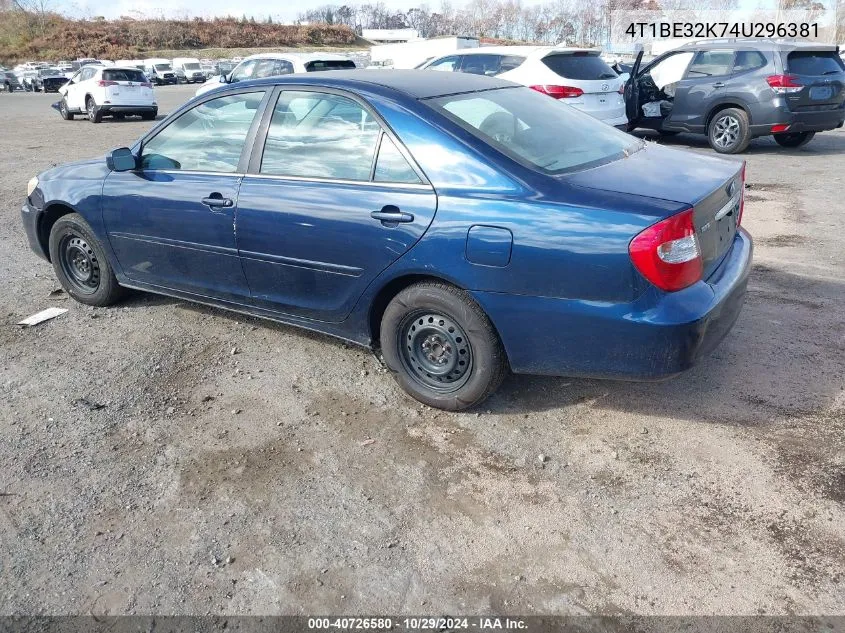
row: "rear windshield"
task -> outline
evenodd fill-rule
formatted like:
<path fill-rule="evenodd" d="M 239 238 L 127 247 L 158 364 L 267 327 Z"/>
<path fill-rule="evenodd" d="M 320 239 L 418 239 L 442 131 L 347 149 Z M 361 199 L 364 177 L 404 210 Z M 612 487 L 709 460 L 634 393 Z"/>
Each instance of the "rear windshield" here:
<path fill-rule="evenodd" d="M 436 97 L 425 102 L 498 151 L 527 166 L 547 174 L 560 174 L 596 166 L 622 158 L 641 148 L 644 142 L 567 105 L 528 88 L 518 87 Z"/>
<path fill-rule="evenodd" d="M 333 70 L 352 69 L 357 68 L 352 60 L 315 60 L 305 64 L 306 71 L 309 72 Z"/>
<path fill-rule="evenodd" d="M 617 78 L 617 74 L 597 55 L 581 53 L 573 54 L 551 54 L 543 58 L 543 63 L 558 75 L 564 78 L 579 80 L 596 80 Z"/>
<path fill-rule="evenodd" d="M 120 69 L 110 69 L 108 70 L 104 70 L 102 74 L 105 81 L 120 81 L 137 82 L 142 83 L 147 81 L 146 77 L 140 70 Z"/>
<path fill-rule="evenodd" d="M 845 68 L 842 61 L 834 51 L 799 51 L 788 54 L 788 72 L 800 75 L 815 75 L 817 76 L 842 72 Z"/>

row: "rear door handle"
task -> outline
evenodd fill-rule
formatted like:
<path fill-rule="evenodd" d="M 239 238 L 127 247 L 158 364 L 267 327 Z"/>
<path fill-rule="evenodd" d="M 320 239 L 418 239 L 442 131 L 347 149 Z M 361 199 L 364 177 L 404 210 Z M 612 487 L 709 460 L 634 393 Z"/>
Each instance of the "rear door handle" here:
<path fill-rule="evenodd" d="M 202 204 L 211 208 L 230 208 L 234 206 L 234 201 L 228 198 L 224 198 L 221 194 L 215 192 L 206 197 L 201 200 Z"/>
<path fill-rule="evenodd" d="M 399 208 L 393 205 L 387 205 L 379 211 L 375 211 L 371 212 L 371 217 L 382 222 L 382 224 L 387 225 L 401 223 L 409 223 L 414 221 L 414 217 L 413 214 L 401 212 Z"/>
<path fill-rule="evenodd" d="M 712 84 L 714 86 L 712 87 L 719 88 L 724 87 L 726 84 L 723 82 L 716 82 Z"/>

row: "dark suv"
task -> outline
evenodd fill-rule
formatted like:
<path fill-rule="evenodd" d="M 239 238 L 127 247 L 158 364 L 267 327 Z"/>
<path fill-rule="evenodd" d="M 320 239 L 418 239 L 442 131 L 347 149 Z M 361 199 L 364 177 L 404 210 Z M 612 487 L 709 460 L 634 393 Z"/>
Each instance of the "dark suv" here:
<path fill-rule="evenodd" d="M 744 151 L 753 137 L 771 135 L 783 147 L 798 147 L 810 141 L 816 133 L 841 127 L 845 118 L 845 67 L 836 46 L 794 41 L 752 40 L 712 40 L 688 44 L 659 56 L 641 68 L 642 52 L 637 59 L 625 88 L 626 109 L 630 128 L 647 128 L 669 135 L 685 132 L 707 134 L 710 147 L 721 153 L 738 153 Z"/>

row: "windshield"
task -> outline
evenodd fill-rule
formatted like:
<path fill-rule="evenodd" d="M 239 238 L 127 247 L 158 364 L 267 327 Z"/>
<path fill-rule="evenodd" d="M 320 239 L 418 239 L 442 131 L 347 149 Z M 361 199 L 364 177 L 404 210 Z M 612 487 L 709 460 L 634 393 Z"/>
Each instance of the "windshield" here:
<path fill-rule="evenodd" d="M 172 70 L 170 64 L 156 64 L 155 63 L 154 68 L 159 71 L 168 71 Z"/>
<path fill-rule="evenodd" d="M 424 101 L 483 141 L 520 163 L 547 174 L 560 174 L 596 166 L 622 158 L 643 147 L 643 142 L 563 103 L 528 88 L 505 88 L 431 98 Z"/>
<path fill-rule="evenodd" d="M 200 64 L 198 63 L 184 63 L 183 66 L 185 70 L 200 70 Z"/>
<path fill-rule="evenodd" d="M 42 76 L 58 75 L 63 74 L 58 69 L 54 68 L 45 68 L 47 69 L 43 69 L 39 70 L 39 74 Z"/>

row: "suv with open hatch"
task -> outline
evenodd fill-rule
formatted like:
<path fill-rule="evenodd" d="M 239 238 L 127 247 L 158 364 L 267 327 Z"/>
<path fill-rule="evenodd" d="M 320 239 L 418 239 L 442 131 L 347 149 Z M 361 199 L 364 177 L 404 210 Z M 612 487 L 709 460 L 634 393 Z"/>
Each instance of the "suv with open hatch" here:
<path fill-rule="evenodd" d="M 845 116 L 845 65 L 836 46 L 810 42 L 730 39 L 690 43 L 659 56 L 641 68 L 642 51 L 638 56 L 625 87 L 626 106 L 630 129 L 647 127 L 667 136 L 683 132 L 706 134 L 711 147 L 719 153 L 733 154 L 743 152 L 754 137 L 771 135 L 780 146 L 795 148 L 808 143 L 816 133 L 842 127 Z"/>

